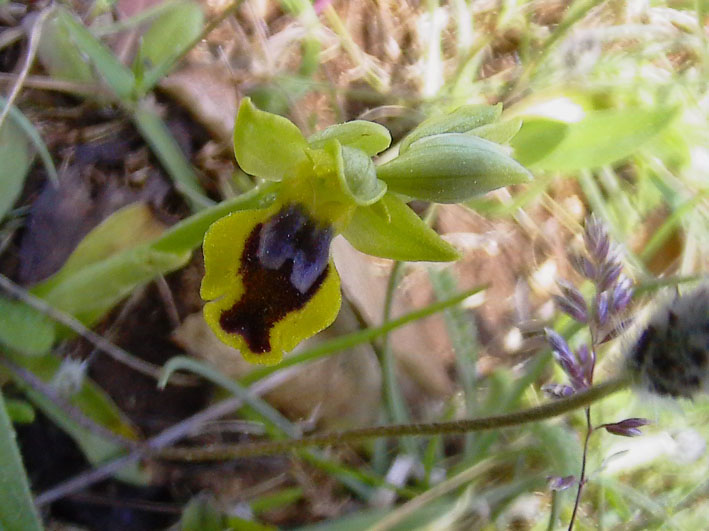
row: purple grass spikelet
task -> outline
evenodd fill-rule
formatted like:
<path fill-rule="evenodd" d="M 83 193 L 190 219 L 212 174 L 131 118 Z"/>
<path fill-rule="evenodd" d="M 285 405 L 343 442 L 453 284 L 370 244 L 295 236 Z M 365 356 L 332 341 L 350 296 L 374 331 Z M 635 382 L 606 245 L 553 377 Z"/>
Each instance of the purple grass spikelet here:
<path fill-rule="evenodd" d="M 599 292 L 595 300 L 595 317 L 598 324 L 601 327 L 605 325 L 608 319 L 609 313 L 609 295 L 607 291 L 604 291 L 600 293 Z"/>
<path fill-rule="evenodd" d="M 613 290 L 612 301 L 612 311 L 615 313 L 619 313 L 625 310 L 631 299 L 633 294 L 632 281 L 623 275 L 622 274 Z"/>
<path fill-rule="evenodd" d="M 610 240 L 604 224 L 595 215 L 591 215 L 587 220 L 585 224 L 584 237 L 585 246 L 592 260 L 599 264 L 606 262 L 610 248 Z"/>
<path fill-rule="evenodd" d="M 587 304 L 585 299 L 579 290 L 571 284 L 563 280 L 559 280 L 557 283 L 562 295 L 553 297 L 553 298 L 558 309 L 566 313 L 580 323 L 586 323 L 588 318 L 587 308 Z"/>
<path fill-rule="evenodd" d="M 643 418 L 630 418 L 614 423 L 604 424 L 598 427 L 606 429 L 610 433 L 621 436 L 630 437 L 638 436 L 642 434 L 640 427 L 650 424 L 650 420 Z"/>
<path fill-rule="evenodd" d="M 556 399 L 565 398 L 574 394 L 575 392 L 574 388 L 568 385 L 562 384 L 550 383 L 542 386 L 541 389 L 548 397 Z"/>
<path fill-rule="evenodd" d="M 565 477 L 557 476 L 551 476 L 547 477 L 548 486 L 550 490 L 555 491 L 562 491 L 574 485 L 577 481 L 575 476 L 570 475 Z"/>
<path fill-rule="evenodd" d="M 588 279 L 592 280 L 596 278 L 597 272 L 595 265 L 583 254 L 575 254 L 570 257 L 571 264 L 578 273 L 582 276 Z"/>

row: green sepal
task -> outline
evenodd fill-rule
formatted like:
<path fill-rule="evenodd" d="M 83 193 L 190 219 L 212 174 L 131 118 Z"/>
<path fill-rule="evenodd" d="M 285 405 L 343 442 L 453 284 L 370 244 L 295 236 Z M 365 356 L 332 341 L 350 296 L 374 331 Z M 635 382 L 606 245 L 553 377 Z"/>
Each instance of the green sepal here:
<path fill-rule="evenodd" d="M 441 203 L 451 203 L 460 202 L 501 187 L 530 181 L 533 177 L 526 169 L 513 159 L 497 144 L 472 135 L 450 133 L 427 137 L 418 141 L 404 154 L 377 168 L 377 176 L 388 184 L 388 190 L 414 198 Z"/>
<path fill-rule="evenodd" d="M 493 106 L 487 105 L 465 105 L 457 108 L 451 112 L 438 116 L 434 116 L 424 121 L 411 131 L 402 141 L 400 145 L 400 154 L 406 152 L 413 143 L 425 137 L 447 133 L 464 133 L 476 128 L 496 121 L 502 113 L 502 103 Z"/>
<path fill-rule="evenodd" d="M 432 261 L 441 262 L 457 260 L 460 256 L 456 250 L 423 221 L 402 200 L 388 193 L 380 201 L 369 207 L 357 207 L 349 224 L 343 232 L 344 237 L 358 250 L 370 255 L 402 261 Z"/>
<path fill-rule="evenodd" d="M 315 133 L 308 138 L 309 145 L 315 149 L 324 147 L 327 141 L 331 139 L 337 139 L 342 145 L 361 150 L 371 157 L 388 148 L 391 142 L 391 136 L 387 128 L 379 124 L 367 121 L 358 120 L 348 122 L 331 126 L 321 131 Z"/>
<path fill-rule="evenodd" d="M 519 131 L 522 125 L 522 121 L 519 117 L 514 119 L 487 124 L 471 130 L 465 134 L 477 136 L 498 144 L 507 144 Z"/>
<path fill-rule="evenodd" d="M 388 191 L 385 183 L 378 179 L 375 167 L 370 157 L 361 150 L 341 145 L 337 140 L 330 140 L 324 150 L 332 156 L 335 162 L 337 177 L 346 196 L 359 206 L 366 206 L 377 202 Z"/>
<path fill-rule="evenodd" d="M 250 98 L 244 98 L 241 103 L 236 120 L 233 137 L 235 154 L 237 161 L 244 172 L 267 180 L 278 181 L 295 172 L 298 167 L 307 160 L 306 151 L 309 146 L 298 128 L 287 119 L 281 116 L 259 110 L 251 102 Z"/>

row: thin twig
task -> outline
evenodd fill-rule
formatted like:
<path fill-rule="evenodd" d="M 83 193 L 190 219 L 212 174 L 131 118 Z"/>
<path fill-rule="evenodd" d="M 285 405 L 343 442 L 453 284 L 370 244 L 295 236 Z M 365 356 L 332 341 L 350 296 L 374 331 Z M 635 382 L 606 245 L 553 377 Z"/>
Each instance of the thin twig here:
<path fill-rule="evenodd" d="M 244 401 L 237 397 L 232 397 L 209 407 L 166 429 L 126 455 L 109 462 L 97 468 L 89 470 L 59 484 L 42 493 L 35 498 L 35 506 L 41 507 L 62 498 L 83 490 L 94 484 L 110 477 L 126 467 L 152 454 L 156 454 L 162 449 L 175 443 L 180 440 L 193 434 L 204 424 L 222 417 L 242 407 Z M 293 369 L 277 372 L 250 387 L 249 391 L 255 395 L 262 395 L 279 386 L 292 376 Z"/>
<path fill-rule="evenodd" d="M 457 434 L 516 426 L 526 423 L 544 420 L 577 409 L 625 388 L 631 383 L 630 376 L 623 376 L 591 388 L 581 393 L 534 408 L 504 415 L 451 422 L 381 426 L 310 436 L 302 439 L 241 444 L 233 446 L 216 446 L 204 448 L 166 448 L 172 444 L 191 434 L 200 426 L 241 407 L 243 401 L 236 397 L 225 400 L 165 430 L 128 454 L 95 469 L 90 470 L 60 484 L 39 495 L 35 501 L 37 506 L 42 506 L 86 488 L 113 475 L 122 469 L 148 456 L 187 460 L 222 460 L 273 454 L 313 446 L 355 442 L 385 436 Z M 288 371 L 280 371 L 250 387 L 250 392 L 260 395 L 283 383 L 292 374 Z"/>
<path fill-rule="evenodd" d="M 7 99 L 7 103 L 0 113 L 0 129 L 1 129 L 8 114 L 19 94 L 24 84 L 25 80 L 34 61 L 40 41 L 42 27 L 49 14 L 54 10 L 52 6 L 39 13 L 32 27 L 29 44 L 24 63 L 10 94 Z"/>
<path fill-rule="evenodd" d="M 135 448 L 140 444 L 140 442 L 123 437 L 99 424 L 88 417 L 80 410 L 63 397 L 51 386 L 40 379 L 30 371 L 10 360 L 6 358 L 0 357 L 0 365 L 3 365 L 11 371 L 22 383 L 22 384 L 43 395 L 64 412 L 69 419 L 74 422 L 82 428 L 106 440 L 128 449 Z"/>
<path fill-rule="evenodd" d="M 159 380 L 161 373 L 161 367 L 135 357 L 131 354 L 85 326 L 76 318 L 53 307 L 43 300 L 33 295 L 4 275 L 0 274 L 0 288 L 12 295 L 24 303 L 49 317 L 53 320 L 69 328 L 78 334 L 115 360 L 143 374 Z M 182 375 L 176 375 L 171 378 L 171 382 L 187 385 L 195 383 L 194 378 Z"/>
<path fill-rule="evenodd" d="M 180 326 L 181 322 L 178 309 L 172 292 L 164 276 L 162 274 L 155 277 L 155 282 L 164 307 L 171 326 L 174 330 Z"/>
<path fill-rule="evenodd" d="M 23 86 L 36 89 L 54 91 L 76 95 L 108 97 L 112 95 L 106 88 L 98 84 L 86 83 L 81 83 L 64 80 L 55 79 L 45 76 L 36 76 L 27 76 L 24 81 Z M 16 82 L 19 76 L 16 74 L 0 72 L 0 83 L 7 83 Z"/>
<path fill-rule="evenodd" d="M 594 430 L 591 420 L 590 411 L 590 405 L 585 408 L 586 430 L 582 454 L 581 470 L 578 480 L 578 486 L 571 518 L 570 517 L 568 531 L 572 531 L 580 504 L 584 485 L 586 481 L 586 470 L 588 455 L 588 447 L 590 438 Z M 594 360 L 598 359 L 597 354 L 597 343 L 598 331 L 595 325 L 596 321 L 595 316 L 589 321 L 589 329 L 591 349 L 591 354 Z M 589 384 L 593 382 L 593 371 L 595 368 L 595 361 L 594 366 L 591 371 Z"/>
<path fill-rule="evenodd" d="M 588 450 L 588 446 L 591 435 L 593 431 L 593 427 L 591 423 L 590 412 L 590 407 L 585 407 L 586 425 L 586 432 L 583 449 L 581 470 L 578 482 L 578 487 L 572 514 L 569 524 L 568 531 L 572 531 L 579 506 L 582 494 L 583 487 L 586 480 L 585 478 Z"/>
<path fill-rule="evenodd" d="M 168 448 L 158 452 L 159 457 L 189 461 L 204 461 L 223 460 L 285 453 L 306 447 L 353 443 L 376 438 L 411 436 L 464 434 L 472 432 L 514 427 L 555 417 L 588 405 L 609 395 L 626 388 L 632 383 L 629 375 L 623 375 L 568 397 L 560 399 L 532 408 L 501 415 L 445 422 L 403 424 L 368 427 L 339 432 L 323 433 L 292 440 L 265 441 L 233 445 L 217 445 L 195 448 Z"/>

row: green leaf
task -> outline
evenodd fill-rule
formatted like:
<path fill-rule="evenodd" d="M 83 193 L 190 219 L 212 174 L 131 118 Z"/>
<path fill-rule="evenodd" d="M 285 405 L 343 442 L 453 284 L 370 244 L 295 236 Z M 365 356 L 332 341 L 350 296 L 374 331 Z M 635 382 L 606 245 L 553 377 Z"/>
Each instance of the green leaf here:
<path fill-rule="evenodd" d="M 42 161 L 48 176 L 51 181 L 56 184 L 58 181 L 58 175 L 49 151 L 36 128 L 17 107 L 11 106 L 9 112 L 9 116 L 14 122 L 23 132 L 34 147 Z M 0 109 L 4 109 L 7 103 L 6 99 L 0 96 Z"/>
<path fill-rule="evenodd" d="M 0 220 L 2 220 L 18 198 L 22 190 L 26 176 L 32 161 L 32 157 L 30 153 L 28 144 L 24 134 L 12 120 L 6 120 L 0 131 L 0 167 L 2 171 L 0 178 Z"/>
<path fill-rule="evenodd" d="M 39 60 L 44 68 L 52 78 L 70 81 L 77 83 L 92 83 L 96 81 L 90 65 L 82 55 L 71 36 L 69 29 L 57 13 L 56 13 L 49 16 L 43 25 L 37 52 Z"/>
<path fill-rule="evenodd" d="M 243 210 L 260 209 L 268 207 L 275 201 L 280 183 L 265 183 L 244 194 L 228 199 L 192 215 L 174 225 L 150 245 L 155 251 L 179 254 L 190 252 L 202 244 L 205 233 L 211 224 L 230 213 Z"/>
<path fill-rule="evenodd" d="M 324 147 L 327 141 L 334 138 L 339 141 L 341 145 L 361 150 L 371 157 L 388 148 L 391 142 L 391 136 L 388 130 L 382 125 L 372 122 L 361 120 L 356 120 L 331 126 L 310 136 L 308 139 L 310 146 L 315 149 Z"/>
<path fill-rule="evenodd" d="M 162 119 L 152 111 L 140 105 L 133 114 L 134 123 L 157 157 L 170 175 L 176 188 L 188 201 L 194 211 L 215 204 L 212 200 L 205 196 L 194 171 L 191 165 L 186 159 L 184 154 Z"/>
<path fill-rule="evenodd" d="M 497 120 L 502 113 L 502 103 L 493 106 L 485 105 L 467 105 L 459 107 L 451 112 L 438 116 L 434 116 L 422 122 L 403 139 L 400 146 L 400 154 L 404 154 L 413 143 L 425 137 L 446 133 L 463 133 Z"/>
<path fill-rule="evenodd" d="M 0 343 L 6 347 L 30 355 L 42 355 L 47 353 L 53 344 L 55 336 L 55 328 L 53 322 L 44 315 L 23 303 L 0 296 Z"/>
<path fill-rule="evenodd" d="M 568 133 L 569 124 L 555 120 L 546 118 L 532 118 L 530 119 L 525 119 L 520 131 L 512 140 L 510 143 L 514 149 L 515 155 L 519 162 L 527 167 L 542 159 L 556 148 Z"/>
<path fill-rule="evenodd" d="M 200 35 L 204 24 L 204 13 L 197 3 L 190 1 L 175 2 L 171 8 L 156 18 L 142 38 L 142 54 L 152 67 L 159 68 L 164 63 L 172 63 L 182 52 L 184 48 Z M 168 72 L 163 71 L 163 75 Z"/>
<path fill-rule="evenodd" d="M 77 246 L 59 271 L 50 278 L 42 283 L 43 288 L 35 287 L 35 293 L 45 292 L 57 285 L 67 278 L 78 273 L 84 268 L 101 261 L 123 250 L 132 248 L 142 243 L 146 243 L 154 240 L 164 232 L 165 226 L 155 218 L 150 207 L 144 203 L 132 203 L 116 211 L 88 233 Z"/>
<path fill-rule="evenodd" d="M 259 110 L 251 102 L 250 98 L 244 98 L 241 103 L 235 124 L 234 135 L 234 148 L 237 161 L 242 169 L 247 173 L 267 180 L 280 181 L 286 176 L 295 173 L 300 165 L 307 162 L 306 152 L 308 145 L 298 128 L 286 118 Z"/>
<path fill-rule="evenodd" d="M 408 151 L 389 162 L 377 168 L 378 177 L 387 183 L 389 190 L 415 198 L 434 202 L 447 203 L 460 202 L 501 187 L 531 181 L 531 175 L 525 168 L 506 154 L 499 145 L 477 137 L 464 134 L 449 133 L 426 137 L 414 143 Z"/>
<path fill-rule="evenodd" d="M 386 193 L 387 187 L 385 183 L 377 178 L 376 169 L 370 157 L 362 151 L 358 149 L 340 145 L 338 141 L 332 140 L 325 149 L 330 152 L 335 160 L 336 172 L 342 188 L 352 201 L 361 206 L 371 205 L 379 200 Z"/>
<path fill-rule="evenodd" d="M 78 47 L 81 55 L 85 55 L 118 97 L 125 102 L 133 99 L 135 92 L 135 79 L 131 71 L 119 62 L 112 52 L 98 40 L 78 21 L 65 8 L 57 7 L 57 19 L 66 29 L 72 42 Z"/>
<path fill-rule="evenodd" d="M 86 236 L 75 252 L 68 262 L 68 272 L 63 268 L 54 276 L 34 287 L 32 292 L 59 308 L 80 318 L 86 323 L 94 322 L 137 287 L 154 279 L 157 275 L 164 274 L 182 267 L 188 260 L 193 249 L 200 245 L 207 229 L 213 222 L 233 211 L 264 207 L 274 200 L 275 185 L 268 185 L 204 210 L 176 224 L 159 237 L 149 242 L 141 241 L 140 232 L 134 232 L 133 242 L 126 240 L 127 247 L 113 249 L 114 253 L 103 257 L 101 234 L 116 234 L 122 224 L 129 223 L 124 234 L 143 225 L 140 216 L 130 216 L 131 210 L 117 212 L 113 216 L 120 216 L 119 221 L 109 219 Z"/>
<path fill-rule="evenodd" d="M 180 529 L 183 531 L 222 531 L 226 528 L 224 515 L 218 510 L 214 501 L 211 497 L 203 495 L 198 495 L 190 501 L 184 508 L 180 522 Z"/>
<path fill-rule="evenodd" d="M 9 419 L 3 397 L 0 390 L 0 471 L 0 493 L 0 529 L 11 531 L 40 531 L 42 527 L 39 515 L 34 505 L 22 459 L 16 442 L 14 429 Z"/>
<path fill-rule="evenodd" d="M 153 280 L 156 276 L 176 270 L 185 265 L 191 256 L 187 253 L 180 255 L 155 251 L 148 245 L 142 245 L 112 256 L 99 262 L 92 264 L 65 278 L 42 297 L 52 306 L 76 317 L 86 324 L 91 324 L 95 322 L 137 287 Z"/>
<path fill-rule="evenodd" d="M 459 258 L 457 251 L 424 222 L 401 200 L 387 193 L 377 204 L 370 207 L 357 207 L 351 221 L 342 234 L 356 249 L 371 255 L 403 261 L 451 261 Z"/>
<path fill-rule="evenodd" d="M 123 251 L 132 249 L 141 244 L 153 241 L 165 231 L 165 226 L 155 218 L 149 206 L 144 203 L 133 203 L 122 208 L 112 214 L 93 229 L 84 237 L 71 254 L 60 270 L 48 279 L 34 286 L 32 291 L 35 295 L 44 296 L 61 283 L 75 275 L 81 275 L 82 269 L 97 263 Z"/>
<path fill-rule="evenodd" d="M 24 400 L 12 399 L 7 399 L 5 405 L 9 417 L 13 423 L 22 424 L 31 424 L 36 419 L 35 410 L 30 404 Z"/>
<path fill-rule="evenodd" d="M 519 132 L 522 125 L 522 120 L 518 118 L 515 118 L 510 120 L 487 124 L 468 131 L 466 134 L 476 136 L 500 144 L 506 144 Z"/>
<path fill-rule="evenodd" d="M 588 114 L 583 120 L 568 125 L 568 132 L 555 148 L 534 163 L 534 168 L 549 171 L 574 171 L 585 168 L 589 169 L 611 164 L 631 155 L 670 124 L 678 112 L 673 108 L 660 108 L 658 109 L 636 109 L 604 110 Z"/>
<path fill-rule="evenodd" d="M 138 286 L 152 280 L 156 275 L 175 270 L 184 265 L 189 258 L 189 251 L 178 254 L 154 250 L 146 242 L 153 241 L 162 231 L 160 224 L 155 221 L 146 205 L 134 204 L 119 210 L 89 233 L 80 243 L 59 272 L 32 289 L 33 293 L 43 298 L 54 307 L 75 316 L 87 323 L 94 322 Z"/>

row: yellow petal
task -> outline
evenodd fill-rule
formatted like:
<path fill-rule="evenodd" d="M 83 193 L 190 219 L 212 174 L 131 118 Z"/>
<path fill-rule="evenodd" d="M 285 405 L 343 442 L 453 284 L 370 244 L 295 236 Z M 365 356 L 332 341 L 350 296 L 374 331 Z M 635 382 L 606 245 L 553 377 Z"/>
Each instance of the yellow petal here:
<path fill-rule="evenodd" d="M 341 302 L 339 277 L 331 260 L 325 269 L 307 291 L 301 292 L 293 284 L 290 276 L 294 262 L 290 259 L 277 269 L 265 267 L 258 255 L 259 241 L 263 224 L 278 212 L 279 206 L 261 210 L 237 212 L 219 220 L 209 228 L 204 240 L 205 274 L 201 288 L 202 297 L 211 301 L 204 306 L 205 319 L 219 339 L 225 343 L 240 350 L 247 361 L 262 364 L 275 364 L 281 360 L 284 352 L 291 350 L 300 342 L 330 325 L 337 315 Z"/>
<path fill-rule="evenodd" d="M 246 240 L 257 225 L 267 220 L 277 210 L 277 206 L 262 210 L 249 210 L 235 212 L 220 219 L 211 225 L 205 235 L 203 245 L 205 268 L 205 275 L 201 284 L 200 295 L 205 300 L 213 300 L 229 293 L 237 292 L 237 297 L 244 291 L 238 272 Z"/>

